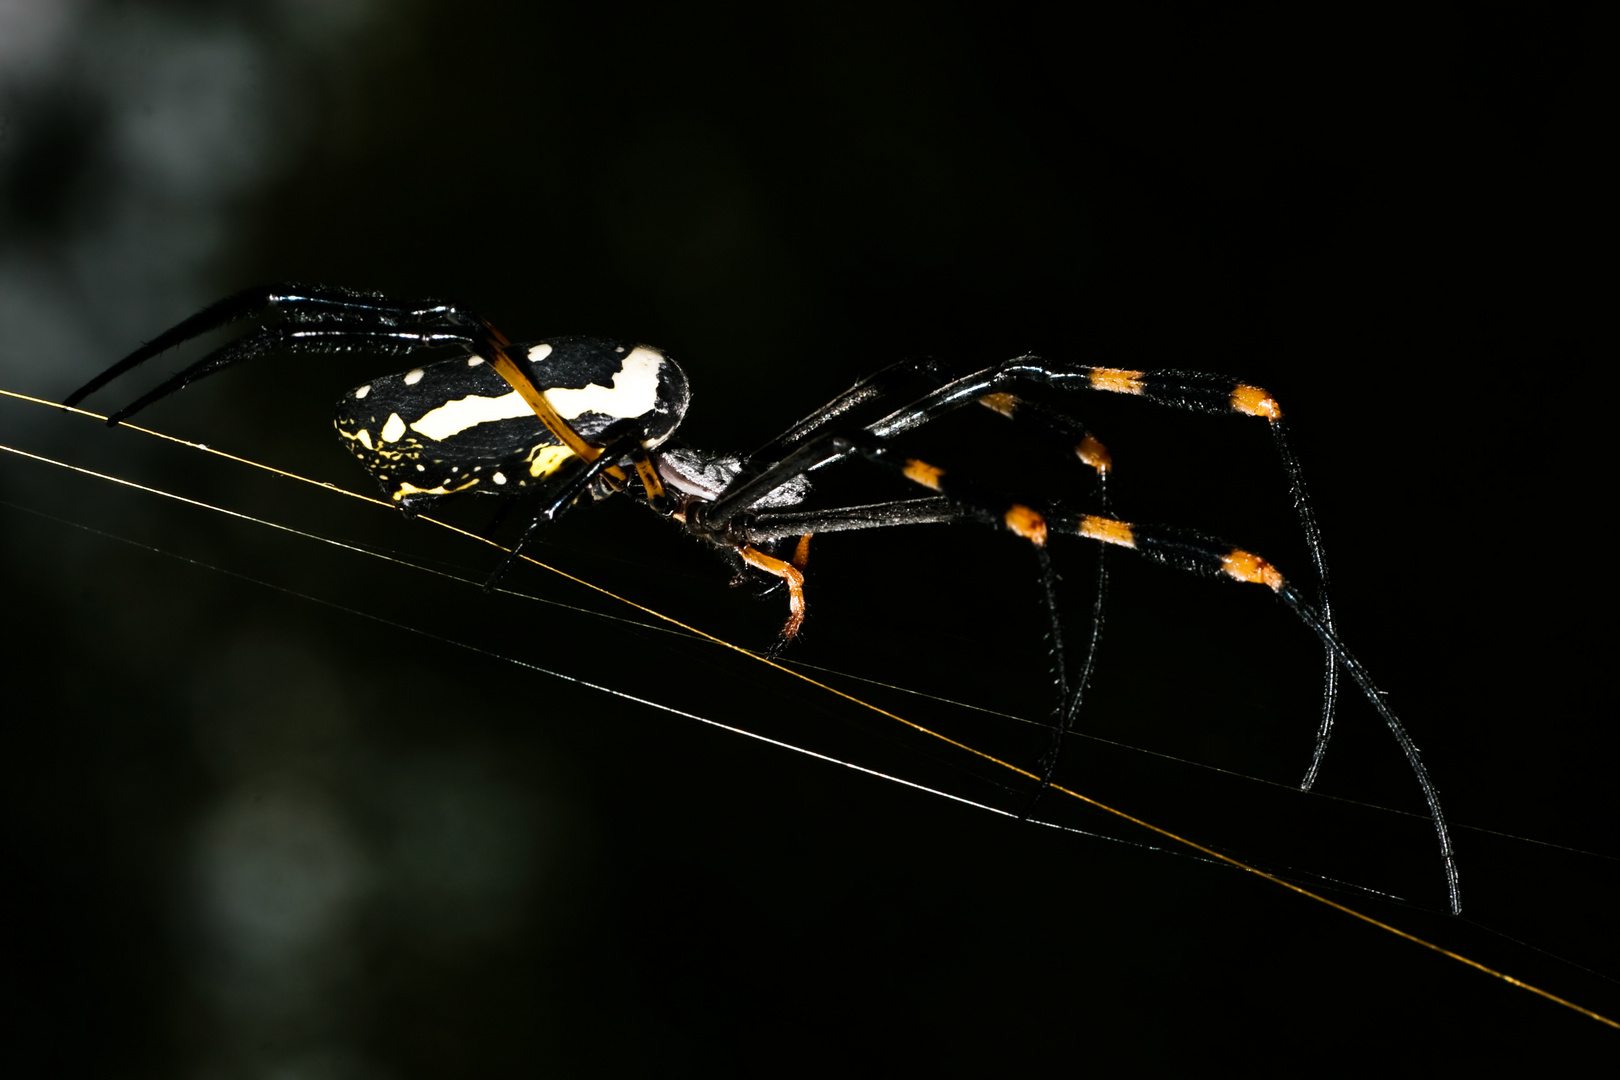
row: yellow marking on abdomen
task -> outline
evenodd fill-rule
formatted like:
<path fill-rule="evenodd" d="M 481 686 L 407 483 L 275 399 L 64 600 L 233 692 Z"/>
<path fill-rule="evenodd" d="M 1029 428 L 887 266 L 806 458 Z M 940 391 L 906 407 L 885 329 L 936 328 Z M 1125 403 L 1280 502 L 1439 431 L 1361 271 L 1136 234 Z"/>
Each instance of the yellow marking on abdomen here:
<path fill-rule="evenodd" d="M 1246 384 L 1242 384 L 1234 389 L 1230 397 L 1231 406 L 1234 411 L 1248 415 L 1261 416 L 1271 420 L 1279 419 L 1281 414 L 1280 407 L 1274 398 L 1262 388 Z"/>
<path fill-rule="evenodd" d="M 479 478 L 473 477 L 456 486 L 448 486 L 448 482 L 433 488 L 422 488 L 408 482 L 401 482 L 391 495 L 393 501 L 402 502 L 406 497 L 414 495 L 424 495 L 441 496 L 454 494 L 465 490 L 479 483 Z"/>
<path fill-rule="evenodd" d="M 907 459 L 904 469 L 904 475 L 909 479 L 921 485 L 937 491 L 941 490 L 940 478 L 945 470 L 916 459 Z"/>
<path fill-rule="evenodd" d="M 568 458 L 574 456 L 571 450 L 565 446 L 555 445 L 541 445 L 531 451 L 528 457 L 530 475 L 537 479 L 549 476 L 560 468 Z"/>
<path fill-rule="evenodd" d="M 365 428 L 359 428 L 354 434 L 337 427 L 336 429 L 340 437 L 357 441 L 368 451 L 373 451 L 373 444 L 369 430 Z"/>
<path fill-rule="evenodd" d="M 1138 395 L 1143 393 L 1141 382 L 1144 372 L 1120 369 L 1097 368 L 1092 370 L 1089 377 L 1090 384 L 1094 389 L 1109 392 Z"/>
<path fill-rule="evenodd" d="M 1014 504 L 1004 515 L 1004 523 L 1009 530 L 1037 545 L 1044 545 L 1047 540 L 1048 528 L 1043 516 L 1031 508 L 1020 504 Z"/>
<path fill-rule="evenodd" d="M 1120 521 L 1091 515 L 1083 515 L 1079 522 L 1079 532 L 1081 536 L 1111 544 L 1134 548 L 1136 544 L 1131 524 Z"/>
<path fill-rule="evenodd" d="M 1223 558 L 1222 569 L 1228 575 L 1239 581 L 1264 584 L 1275 591 L 1280 590 L 1285 582 L 1282 575 L 1268 562 L 1256 555 L 1240 549 L 1234 549 Z"/>

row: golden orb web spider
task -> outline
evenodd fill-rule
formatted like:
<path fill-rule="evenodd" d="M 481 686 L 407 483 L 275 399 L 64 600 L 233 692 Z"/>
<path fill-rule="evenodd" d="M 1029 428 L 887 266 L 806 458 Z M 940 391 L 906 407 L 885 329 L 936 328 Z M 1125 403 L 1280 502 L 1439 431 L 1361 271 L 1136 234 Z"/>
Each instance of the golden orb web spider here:
<path fill-rule="evenodd" d="M 388 498 L 409 514 L 470 490 L 505 496 L 502 514 L 527 494 L 534 506 L 495 578 L 542 526 L 585 497 L 632 496 L 729 559 L 738 577 L 787 590 L 790 612 L 774 647 L 781 650 L 798 634 L 806 614 L 805 572 L 812 535 L 917 524 L 974 522 L 1014 533 L 1035 553 L 1048 621 L 1054 678 L 1053 732 L 1032 800 L 1051 782 L 1065 732 L 1074 721 L 1096 655 L 1106 580 L 1100 553 L 1117 546 L 1183 571 L 1267 586 L 1321 642 L 1327 655 L 1322 726 L 1304 787 L 1310 787 L 1327 746 L 1341 668 L 1372 704 L 1408 758 L 1436 828 L 1451 909 L 1461 912 L 1454 852 L 1436 791 L 1409 734 L 1334 630 L 1321 540 L 1277 400 L 1264 390 L 1233 378 L 1171 369 L 1141 371 L 1052 362 L 1029 354 L 970 371 L 953 371 L 929 360 L 900 361 L 860 381 L 751 454 L 740 456 L 687 447 L 674 438 L 691 399 L 686 374 L 663 350 L 631 342 L 567 335 L 516 345 L 474 312 L 439 299 L 403 300 L 346 288 L 285 283 L 243 290 L 180 322 L 67 396 L 69 406 L 167 349 L 232 323 L 258 320 L 252 330 L 208 354 L 108 417 L 113 425 L 189 384 L 240 361 L 274 351 L 322 354 L 359 350 L 400 355 L 450 347 L 462 355 L 368 382 L 343 395 L 334 424 L 343 443 L 378 481 Z M 1075 390 L 1133 395 L 1170 408 L 1264 418 L 1273 434 L 1318 580 L 1307 597 L 1261 556 L 1193 529 L 1121 521 L 1110 514 L 1107 485 L 1111 462 L 1104 444 L 1054 397 Z M 1089 506 L 1060 497 L 1037 503 L 961 475 L 954 466 L 902 455 L 893 439 L 972 403 L 1032 426 L 1043 440 L 1077 459 L 1096 485 Z M 1086 649 L 1071 676 L 1050 548 L 1054 536 L 1071 536 L 1099 543 L 1098 584 Z M 931 494 L 858 505 L 810 507 L 810 474 L 858 461 Z"/>

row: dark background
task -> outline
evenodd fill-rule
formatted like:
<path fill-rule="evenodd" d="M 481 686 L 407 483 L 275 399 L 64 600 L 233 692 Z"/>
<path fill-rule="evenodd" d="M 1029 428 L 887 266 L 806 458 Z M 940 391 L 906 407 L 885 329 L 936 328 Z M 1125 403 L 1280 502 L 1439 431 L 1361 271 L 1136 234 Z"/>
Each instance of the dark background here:
<path fill-rule="evenodd" d="M 1107 633 L 1082 729 L 1200 767 L 1105 743 L 1071 742 L 1060 778 L 1102 801 L 1309 883 L 1333 878 L 1337 900 L 1615 1016 L 1615 908 L 1612 849 L 1613 702 L 1605 529 L 1607 387 L 1591 336 L 1599 126 L 1587 27 L 1543 21 L 1092 13 L 1053 22 L 942 4 L 694 11 L 522 3 L 286 3 L 17 3 L 0 11 L 0 362 L 5 387 L 55 400 L 148 336 L 244 284 L 288 278 L 457 298 L 521 341 L 560 331 L 620 335 L 667 347 L 693 380 L 692 443 L 746 451 L 878 365 L 911 354 L 982 363 L 1028 351 L 1071 362 L 1232 372 L 1274 391 L 1291 419 L 1326 533 L 1344 639 L 1370 666 L 1423 749 L 1458 833 L 1467 923 L 1446 918 L 1437 857 L 1424 822 L 1293 792 L 1314 732 L 1319 659 L 1309 635 L 1266 595 L 1116 558 Z M 1331 1073 L 1394 1061 L 1547 1065 L 1613 1036 L 1599 1025 L 1268 884 L 1179 856 L 1045 830 L 774 749 L 481 654 L 483 648 L 1016 812 L 1023 782 L 738 657 L 596 615 L 504 596 L 8 455 L 3 460 L 8 752 L 4 969 L 10 1054 L 62 1074 L 358 1077 L 534 1074 L 1182 1072 L 1224 1058 Z M 964 527 L 818 541 L 810 625 L 790 659 L 1039 719 L 1048 688 L 1032 562 L 1016 541 Z M 1114 454 L 1122 517 L 1197 525 L 1305 571 L 1270 440 L 1257 423 L 1076 400 Z M 9 444 L 482 581 L 491 553 L 390 514 L 41 408 L 0 402 Z M 398 363 L 364 357 L 262 361 L 195 387 L 144 416 L 153 426 L 358 491 L 367 483 L 326 432 L 336 394 Z M 584 506 L 548 534 L 542 558 L 750 648 L 768 643 L 782 604 L 726 589 L 722 565 L 643 511 Z M 1419 812 L 1416 786 L 1370 709 L 1349 694 L 1321 793 Z M 1027 766 L 1043 744 L 1038 730 L 933 699 L 871 689 L 886 707 Z M 1027 456 L 995 418 L 961 417 L 916 437 L 932 459 L 1013 468 Z M 504 583 L 526 594 L 619 617 L 632 613 L 536 570 Z M 1153 839 L 1051 796 L 1041 814 L 1136 843 Z M 1056 548 L 1079 627 L 1093 553 L 1078 543 Z"/>

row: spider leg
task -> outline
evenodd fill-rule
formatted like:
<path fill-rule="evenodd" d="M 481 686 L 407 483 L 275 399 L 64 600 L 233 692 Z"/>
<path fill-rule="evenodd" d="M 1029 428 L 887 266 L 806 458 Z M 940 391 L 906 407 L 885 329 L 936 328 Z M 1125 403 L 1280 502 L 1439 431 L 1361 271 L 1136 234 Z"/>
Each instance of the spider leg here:
<path fill-rule="evenodd" d="M 769 464 L 743 473 L 727 492 L 704 512 L 710 527 L 722 527 L 786 480 L 842 459 L 856 443 L 838 443 L 838 436 L 823 429 L 859 404 L 874 400 L 922 377 L 935 385 L 923 401 L 935 399 L 947 386 L 940 377 L 938 365 L 927 361 L 902 361 L 858 383 L 756 454 L 754 460 L 790 447 Z M 1102 630 L 1107 578 L 1106 549 L 1097 549 L 1096 592 L 1092 606 L 1090 635 L 1072 689 L 1056 592 L 1056 574 L 1042 551 L 1040 575 L 1051 622 L 1050 634 L 1054 689 L 1051 744 L 1041 756 L 1042 792 L 1049 785 L 1060 757 L 1064 733 L 1071 727 L 1094 668 Z M 1079 420 L 1046 403 L 1026 401 L 1005 391 L 976 396 L 960 394 L 935 407 L 935 416 L 974 401 L 1006 417 L 1038 429 L 1047 440 L 1067 446 L 1098 477 L 1098 505 L 1107 513 L 1108 501 L 1106 478 L 1111 465 L 1108 453 Z M 828 521 L 804 531 L 829 531 Z M 749 517 L 750 531 L 759 518 Z M 806 438 L 820 428 L 819 437 Z"/>
<path fill-rule="evenodd" d="M 749 542 L 758 543 L 822 533 L 863 530 L 913 524 L 952 523 L 962 521 L 965 513 L 951 500 L 941 496 L 817 510 L 762 513 L 748 517 L 745 530 Z"/>
<path fill-rule="evenodd" d="M 746 527 L 748 536 L 758 542 L 799 536 L 805 539 L 816 533 L 890 527 L 897 525 L 959 522 L 970 516 L 951 499 L 942 496 L 834 509 L 750 515 Z M 1064 736 L 1072 726 L 1095 665 L 1101 635 L 1107 579 L 1106 545 L 1097 547 L 1096 589 L 1086 650 L 1071 687 L 1067 679 L 1067 664 L 1054 663 L 1055 700 L 1051 741 L 1039 760 L 1041 786 L 1024 811 L 1026 817 L 1050 784 L 1060 758 Z M 1055 660 L 1065 654 L 1056 596 L 1056 577 L 1043 545 L 1035 549 L 1040 562 L 1040 578 L 1052 621 L 1051 632 Z M 1099 468 L 1100 505 L 1106 507 L 1105 468 Z"/>
<path fill-rule="evenodd" d="M 223 299 L 184 320 L 140 347 L 68 395 L 62 403 L 67 406 L 73 406 L 114 379 L 126 373 L 147 360 L 184 342 L 228 324 L 260 314 L 270 307 L 281 285 L 246 289 Z"/>
<path fill-rule="evenodd" d="M 1040 783 L 1019 815 L 1027 819 L 1050 786 L 1061 756 L 1064 737 L 1076 716 L 1093 669 L 1101 635 L 1107 576 L 1105 549 L 1099 548 L 1096 591 L 1091 616 L 1091 630 L 1084 657 L 1072 686 L 1069 680 L 1069 663 L 1057 587 L 1057 576 L 1047 544 L 1046 526 L 1040 513 L 953 477 L 947 481 L 945 471 L 917 459 L 901 459 L 892 449 L 869 437 L 854 441 L 834 438 L 832 448 L 850 452 L 942 494 L 959 509 L 960 519 L 970 519 L 1011 531 L 1030 542 L 1037 560 L 1038 576 L 1049 621 L 1048 640 L 1055 694 L 1050 724 L 1052 735 L 1038 762 Z M 1042 422 L 1059 432 L 1070 436 L 1077 425 L 1055 410 L 1041 410 Z M 1096 466 L 1102 500 L 1106 506 L 1106 451 L 1101 451 L 1100 465 Z M 1010 398 L 997 404 L 1009 412 L 1022 403 Z"/>
<path fill-rule="evenodd" d="M 549 523 L 581 497 L 604 476 L 615 475 L 615 482 L 623 481 L 624 475 L 618 464 L 628 457 L 640 472 L 643 465 L 649 465 L 644 432 L 639 425 L 616 426 L 604 433 L 605 442 L 596 457 L 564 478 L 549 491 L 520 536 L 513 544 L 485 584 L 485 590 L 493 588 L 504 575 L 524 547 L 542 527 Z M 660 486 L 657 493 L 648 493 L 648 502 L 657 508 L 664 494 Z"/>
<path fill-rule="evenodd" d="M 698 527 L 720 535 L 728 531 L 735 543 L 748 543 L 819 532 L 974 519 L 994 523 L 994 515 L 983 509 L 994 501 L 955 482 L 943 497 L 819 511 L 754 515 L 746 509 L 794 476 L 824 463 L 859 455 L 892 467 L 890 452 L 869 435 L 825 432 L 804 442 L 777 461 L 736 484 L 702 511 Z M 1054 688 L 1051 742 L 1040 758 L 1041 786 L 1024 812 L 1026 816 L 1050 782 L 1060 757 L 1063 737 L 1079 708 L 1082 692 L 1090 677 L 1100 639 L 1106 583 L 1106 561 L 1099 548 L 1097 588 L 1085 657 L 1072 690 L 1060 607 L 1057 596 L 1057 576 L 1043 542 L 1035 545 L 1043 594 L 1049 619 L 1048 637 Z M 1096 471 L 1106 506 L 1107 452 L 1075 421 L 1057 410 L 1034 406 L 1027 410 L 1051 436 L 1062 436 L 1070 445 L 1087 444 L 1081 456 Z M 1008 416 L 1026 404 L 1004 394 L 1003 399 L 985 404 Z M 943 491 L 919 476 L 907 474 L 908 478 Z M 800 616 L 797 610 L 789 625 L 795 630 Z"/>
<path fill-rule="evenodd" d="M 778 578 L 789 591 L 789 616 L 775 642 L 767 652 L 767 657 L 776 657 L 797 635 L 807 614 L 803 570 L 793 561 L 784 561 L 766 553 L 751 545 L 743 544 L 735 549 L 740 559 L 748 566 Z M 801 536 L 800 552 L 809 535 Z"/>
<path fill-rule="evenodd" d="M 1288 487 L 1296 508 L 1315 572 L 1317 609 L 1323 627 L 1330 636 L 1335 632 L 1330 596 L 1329 575 L 1323 542 L 1299 461 L 1292 448 L 1281 415 L 1271 417 L 1269 426 L 1287 475 Z M 1338 664 L 1334 649 L 1324 645 L 1323 709 L 1311 762 L 1300 784 L 1301 790 L 1310 791 L 1317 780 L 1332 734 L 1338 689 Z"/>
<path fill-rule="evenodd" d="M 859 406 L 910 390 L 914 397 L 919 384 L 936 391 L 947 383 L 942 364 L 931 358 L 915 358 L 900 361 L 862 379 L 770 442 L 746 457 L 751 466 L 745 469 L 738 479 L 749 479 L 764 466 L 754 464 L 774 462 L 834 421 L 842 418 Z M 978 403 L 1009 418 L 1044 414 L 1048 419 L 1043 426 L 1070 442 L 1085 462 L 1101 470 L 1107 468 L 1107 452 L 1088 436 L 1082 423 L 1058 410 L 1036 403 L 1025 402 L 1010 394 L 996 393 L 979 398 Z M 967 403 L 965 399 L 952 403 L 950 409 Z"/>
<path fill-rule="evenodd" d="M 958 377 L 866 427 L 869 433 L 885 439 L 912 429 L 950 411 L 1022 383 L 1065 390 L 1093 391 L 1138 396 L 1159 405 L 1184 410 L 1266 418 L 1284 471 L 1289 495 L 1294 505 L 1315 572 L 1317 606 L 1326 629 L 1332 633 L 1334 626 L 1325 549 L 1301 466 L 1288 437 L 1279 403 L 1266 390 L 1231 377 L 1173 369 L 1135 370 L 1081 366 L 1058 366 L 1029 354 Z M 1309 791 L 1316 781 L 1330 739 L 1338 693 L 1338 662 L 1332 651 L 1325 648 L 1322 715 L 1310 764 L 1300 786 Z"/>
<path fill-rule="evenodd" d="M 1005 391 L 979 396 L 978 403 L 1005 417 L 1042 429 L 1048 441 L 1067 445 L 1081 462 L 1096 471 L 1097 504 L 1102 514 L 1110 513 L 1108 475 L 1113 465 L 1106 449 L 1077 418 L 1048 403 L 1026 400 Z M 1022 814 L 1027 818 L 1051 783 L 1060 759 L 1065 734 L 1072 728 L 1094 668 L 1102 632 L 1108 579 L 1107 545 L 1099 545 L 1096 550 L 1095 592 L 1086 651 L 1077 668 L 1072 691 L 1066 684 L 1064 671 L 1055 673 L 1059 691 L 1059 706 L 1053 718 L 1051 742 L 1039 761 L 1041 784 Z M 1061 624 L 1057 617 L 1056 578 L 1044 545 L 1036 545 L 1041 579 L 1053 617 L 1054 653 L 1062 653 Z"/>
<path fill-rule="evenodd" d="M 809 436 L 858 405 L 887 395 L 905 378 L 919 376 L 939 382 L 932 390 L 865 427 L 865 433 L 886 440 L 975 401 L 1002 412 L 1028 406 L 1007 391 L 1021 384 L 1134 395 L 1168 407 L 1186 410 L 1265 417 L 1268 421 L 1315 572 L 1317 602 L 1325 628 L 1334 630 L 1325 549 L 1299 461 L 1287 436 L 1279 403 L 1263 389 L 1233 378 L 1172 369 L 1144 371 L 1084 366 L 1055 366 L 1037 356 L 1022 356 L 940 383 L 937 367 L 921 362 L 901 362 L 861 382 L 781 436 L 752 460 L 786 445 L 790 449 L 767 464 L 750 468 L 708 512 L 709 521 L 720 525 L 745 510 L 756 499 L 793 476 L 830 465 L 849 452 L 817 454 L 830 443 Z M 1301 787 L 1308 791 L 1315 783 L 1330 740 L 1338 693 L 1338 662 L 1332 651 L 1324 648 L 1323 705 L 1312 757 Z M 1075 446 L 1076 455 L 1105 475 L 1108 454 L 1086 435 Z M 1093 653 L 1101 626 L 1094 618 Z M 1101 611 L 1101 586 L 1096 613 Z"/>
<path fill-rule="evenodd" d="M 443 301 L 431 300 L 395 302 L 377 294 L 332 287 L 283 283 L 246 289 L 220 300 L 157 336 L 67 396 L 62 403 L 71 407 L 110 382 L 160 353 L 229 324 L 271 313 L 290 323 L 336 322 L 345 319 L 385 326 L 417 325 L 468 319 L 464 311 Z M 190 381 L 216 370 L 218 366 L 193 376 Z"/>
<path fill-rule="evenodd" d="M 874 434 L 870 425 L 864 429 L 824 431 L 815 437 L 803 440 L 773 460 L 744 469 L 718 498 L 703 508 L 702 519 L 709 532 L 718 532 L 782 485 L 815 469 L 843 460 L 856 452 L 857 447 L 871 443 L 868 433 Z M 1096 471 L 1100 485 L 1111 464 L 1106 449 L 1075 420 L 1054 409 L 1032 405 L 1007 395 L 1001 395 L 1000 399 L 983 403 L 1004 415 L 1032 415 L 1040 418 L 1051 432 L 1063 436 L 1074 448 L 1077 458 Z M 964 396 L 953 408 L 976 399 Z M 864 382 L 852 389 L 859 390 Z"/>
<path fill-rule="evenodd" d="M 866 403 L 895 395 L 909 386 L 915 387 L 920 380 L 927 386 L 938 386 L 944 381 L 939 363 L 929 358 L 900 360 L 860 380 L 771 441 L 748 456 L 748 462 L 767 462 L 776 460 L 834 421 L 846 416 L 854 409 Z"/>
<path fill-rule="evenodd" d="M 361 349 L 389 354 L 400 354 L 439 346 L 469 344 L 469 334 L 460 330 L 355 329 L 346 327 L 293 328 L 279 325 L 262 327 L 215 350 L 197 362 L 175 374 L 134 401 L 109 415 L 107 424 L 114 426 L 153 403 L 182 389 L 189 384 L 234 364 L 273 351 L 322 354 Z"/>
<path fill-rule="evenodd" d="M 1460 892 L 1454 850 L 1436 790 L 1414 742 L 1363 665 L 1343 645 L 1321 607 L 1313 607 L 1275 568 L 1258 556 L 1202 533 L 1173 527 L 1136 525 L 1099 516 L 1086 516 L 1054 523 L 1060 530 L 1112 545 L 1130 548 L 1155 561 L 1207 576 L 1225 576 L 1239 581 L 1266 585 L 1317 637 L 1336 663 L 1340 664 L 1384 722 L 1402 750 L 1422 790 L 1435 827 L 1441 851 L 1452 915 L 1460 914 Z"/>
<path fill-rule="evenodd" d="M 914 458 L 904 458 L 878 440 L 827 436 L 804 448 L 807 457 L 817 453 L 840 457 L 858 456 L 941 494 L 962 511 L 960 517 L 1007 529 L 1043 550 L 1052 533 L 1074 535 L 1103 544 L 1128 548 L 1148 558 L 1191 573 L 1265 585 L 1307 626 L 1361 690 L 1400 746 L 1423 794 L 1437 833 L 1452 914 L 1460 914 L 1460 890 L 1454 850 L 1435 788 L 1414 742 L 1363 666 L 1344 646 L 1319 607 L 1312 606 L 1266 559 L 1206 534 L 1178 527 L 1132 524 L 1103 515 L 1047 514 L 1036 508 L 1007 501 L 947 474 L 946 470 Z M 1050 564 L 1042 555 L 1043 571 Z"/>

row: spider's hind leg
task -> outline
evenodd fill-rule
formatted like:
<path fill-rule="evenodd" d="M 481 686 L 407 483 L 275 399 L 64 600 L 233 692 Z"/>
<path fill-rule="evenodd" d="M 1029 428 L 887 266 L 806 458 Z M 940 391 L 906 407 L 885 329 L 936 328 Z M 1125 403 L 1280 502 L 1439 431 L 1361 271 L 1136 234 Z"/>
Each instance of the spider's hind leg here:
<path fill-rule="evenodd" d="M 275 350 L 325 354 L 360 348 L 397 354 L 446 345 L 473 346 L 491 331 L 481 320 L 455 305 L 432 299 L 398 301 L 373 293 L 335 287 L 284 283 L 246 289 L 219 301 L 165 331 L 68 395 L 62 404 L 71 407 L 116 378 L 165 351 L 227 325 L 263 317 L 265 321 L 249 333 L 214 350 L 107 418 L 112 425 L 191 383 L 241 361 Z"/>

